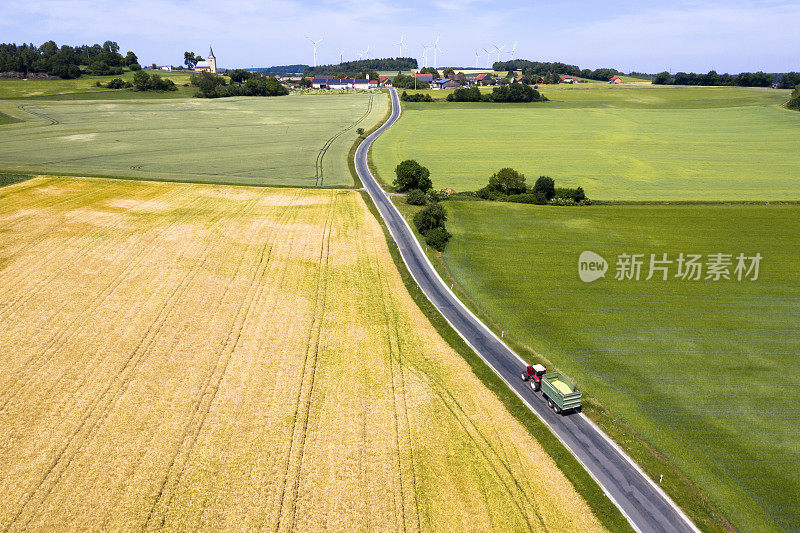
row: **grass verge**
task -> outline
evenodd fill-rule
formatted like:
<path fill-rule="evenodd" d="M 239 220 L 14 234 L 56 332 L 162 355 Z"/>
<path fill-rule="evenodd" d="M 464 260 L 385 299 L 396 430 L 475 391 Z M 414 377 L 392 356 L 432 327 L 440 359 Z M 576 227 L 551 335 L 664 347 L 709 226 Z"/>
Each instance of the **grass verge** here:
<path fill-rule="evenodd" d="M 576 459 L 550 431 L 534 413 L 530 411 L 481 358 L 477 356 L 427 298 L 418 286 L 408 270 L 392 237 L 370 196 L 366 191 L 360 191 L 370 211 L 379 222 L 384 232 L 391 256 L 400 274 L 406 288 L 416 303 L 442 338 L 467 361 L 474 373 L 488 389 L 494 393 L 507 409 L 538 441 L 589 505 L 592 511 L 610 531 L 632 531 L 631 526 L 618 509 Z"/>

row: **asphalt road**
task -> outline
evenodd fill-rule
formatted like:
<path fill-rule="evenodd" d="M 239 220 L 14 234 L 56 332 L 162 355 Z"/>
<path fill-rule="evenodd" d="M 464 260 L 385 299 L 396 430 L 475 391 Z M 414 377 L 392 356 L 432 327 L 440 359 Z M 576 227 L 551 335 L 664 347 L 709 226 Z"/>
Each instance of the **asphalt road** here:
<path fill-rule="evenodd" d="M 391 88 L 392 114 L 386 123 L 362 142 L 355 153 L 355 166 L 359 176 L 386 223 L 410 272 L 424 293 L 466 342 L 544 422 L 581 463 L 621 511 L 636 530 L 643 532 L 680 532 L 699 531 L 689 519 L 649 477 L 607 436 L 583 414 L 558 415 L 548 408 L 540 393 L 535 393 L 519 378 L 526 364 L 462 304 L 441 279 L 429 261 L 405 220 L 371 174 L 367 164 L 367 154 L 373 141 L 399 118 L 401 111 L 400 101 L 395 90 Z"/>

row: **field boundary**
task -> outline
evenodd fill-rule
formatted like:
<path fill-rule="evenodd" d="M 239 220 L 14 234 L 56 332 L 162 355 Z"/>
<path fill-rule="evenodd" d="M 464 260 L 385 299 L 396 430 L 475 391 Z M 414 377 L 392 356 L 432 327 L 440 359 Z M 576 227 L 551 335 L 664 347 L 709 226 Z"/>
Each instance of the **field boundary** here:
<path fill-rule="evenodd" d="M 348 154 L 348 166 L 355 184 L 353 188 L 358 189 L 363 188 L 363 184 L 357 172 L 356 172 L 354 160 L 356 151 L 363 140 L 365 138 L 373 133 L 390 119 L 392 112 L 392 106 L 390 104 L 384 117 L 380 120 L 372 127 L 364 132 L 363 136 L 360 136 L 355 139 Z"/>
<path fill-rule="evenodd" d="M 630 523 L 613 501 L 581 463 L 546 425 L 517 395 L 464 340 L 426 297 L 409 271 L 389 230 L 368 193 L 364 191 L 359 191 L 370 212 L 376 219 L 382 228 L 390 254 L 406 289 L 418 307 L 438 333 L 470 366 L 473 372 L 481 381 L 498 399 L 512 416 L 520 422 L 539 443 L 545 451 L 550 456 L 601 522 L 612 531 L 634 531 Z"/>

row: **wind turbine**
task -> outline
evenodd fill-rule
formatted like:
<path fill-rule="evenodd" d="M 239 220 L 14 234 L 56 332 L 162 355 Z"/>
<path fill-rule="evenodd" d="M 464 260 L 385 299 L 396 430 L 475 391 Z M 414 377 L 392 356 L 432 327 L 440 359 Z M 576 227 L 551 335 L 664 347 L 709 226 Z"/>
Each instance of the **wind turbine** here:
<path fill-rule="evenodd" d="M 475 56 L 475 67 L 477 70 L 479 62 L 479 57 L 480 59 L 481 55 L 479 55 L 477 50 L 474 50 Z"/>
<path fill-rule="evenodd" d="M 324 36 L 316 41 L 312 40 L 309 36 L 305 37 L 312 43 L 313 47 L 314 68 L 315 67 L 317 67 L 317 45 L 324 40 Z"/>
<path fill-rule="evenodd" d="M 364 53 L 366 59 L 369 59 L 369 52 L 370 46 L 369 43 Z"/>
<path fill-rule="evenodd" d="M 401 37 L 398 43 L 394 43 L 394 45 L 399 46 L 400 50 L 400 55 L 397 57 L 403 57 L 403 48 L 405 47 L 407 48 L 404 41 L 405 34 L 401 34 Z"/>
<path fill-rule="evenodd" d="M 442 52 L 438 45 L 440 39 L 440 35 L 437 35 L 437 37 L 433 45 L 434 55 L 434 69 L 438 70 L 438 64 L 437 62 L 438 52 Z"/>
<path fill-rule="evenodd" d="M 360 61 L 364 56 L 365 52 L 357 51 L 357 55 L 358 55 Z"/>
<path fill-rule="evenodd" d="M 516 54 L 517 46 L 517 41 L 515 41 L 513 46 L 511 50 L 508 53 L 511 59 L 515 59 L 514 55 Z"/>
<path fill-rule="evenodd" d="M 423 54 L 424 66 L 426 69 L 428 66 L 428 52 L 432 47 L 432 45 L 422 45 L 423 50 Z"/>
<path fill-rule="evenodd" d="M 345 50 L 341 50 L 340 53 L 340 64 L 344 63 L 343 62 L 343 54 Z"/>
<path fill-rule="evenodd" d="M 496 44 L 495 46 L 495 50 L 494 50 L 497 54 L 497 62 L 500 62 L 500 58 L 502 51 L 506 46 L 505 44 L 499 47 Z"/>
<path fill-rule="evenodd" d="M 489 51 L 485 48 L 482 49 L 486 52 L 486 67 L 489 68 L 490 66 L 491 58 L 491 54 L 495 52 L 496 51 L 496 47 L 491 51 Z"/>

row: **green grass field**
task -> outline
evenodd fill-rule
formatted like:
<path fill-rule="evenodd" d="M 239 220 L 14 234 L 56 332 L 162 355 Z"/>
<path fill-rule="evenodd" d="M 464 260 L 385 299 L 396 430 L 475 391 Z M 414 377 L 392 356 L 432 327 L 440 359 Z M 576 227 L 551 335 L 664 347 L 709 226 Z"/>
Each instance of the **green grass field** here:
<path fill-rule="evenodd" d="M 474 191 L 487 184 L 490 174 L 507 165 L 525 173 L 531 182 L 540 175 L 550 175 L 559 186 L 583 186 L 590 198 L 606 200 L 797 200 L 800 192 L 796 177 L 800 174 L 800 115 L 778 106 L 789 97 L 787 91 L 766 89 L 583 84 L 572 86 L 545 86 L 542 91 L 552 102 L 533 104 L 441 103 L 403 103 L 403 118 L 376 142 L 371 154 L 373 162 L 383 180 L 391 181 L 395 165 L 403 159 L 414 158 L 430 169 L 435 186 Z M 430 91 L 437 98 L 445 97 L 446 91 Z"/>
<path fill-rule="evenodd" d="M 486 314 L 511 344 L 543 355 L 544 360 L 575 379 L 579 387 L 610 410 L 612 416 L 630 426 L 696 483 L 741 531 L 800 528 L 800 409 L 800 281 L 797 268 L 797 251 L 800 246 L 800 207 L 792 205 L 750 206 L 598 206 L 583 208 L 559 208 L 500 203 L 447 201 L 448 228 L 454 235 L 443 257 L 447 267 L 480 313 Z M 674 278 L 675 264 L 669 280 L 647 280 L 647 262 L 640 281 L 614 279 L 618 253 L 664 254 L 675 260 L 678 253 L 760 253 L 763 257 L 758 281 L 684 281 Z M 587 284 L 579 280 L 577 266 L 579 254 L 586 249 L 601 254 L 610 263 L 606 279 Z M 663 485 L 668 488 L 677 482 L 666 474 Z M 657 480 L 659 471 L 647 472 Z"/>
<path fill-rule="evenodd" d="M 134 72 L 128 71 L 121 75 L 105 76 L 91 76 L 87 75 L 73 80 L 40 80 L 0 79 L 0 99 L 17 99 L 24 98 L 70 100 L 123 99 L 183 98 L 191 97 L 197 90 L 193 87 L 183 87 L 188 84 L 191 72 L 185 71 L 147 71 L 151 73 L 155 72 L 163 78 L 172 80 L 178 87 L 177 91 L 164 92 L 154 91 L 139 92 L 128 89 L 117 90 L 94 86 L 98 81 L 104 85 L 114 78 L 132 80 Z"/>
<path fill-rule="evenodd" d="M 248 98 L 74 102 L 60 102 L 33 100 L 0 100 L 0 111 L 25 121 L 0 127 L 0 170 L 49 174 L 90 175 L 220 183 L 289 185 L 296 186 L 353 186 L 353 180 L 348 167 L 348 153 L 357 136 L 356 127 L 368 129 L 384 117 L 388 108 L 386 94 L 317 95 L 291 96 L 276 98 Z"/>

